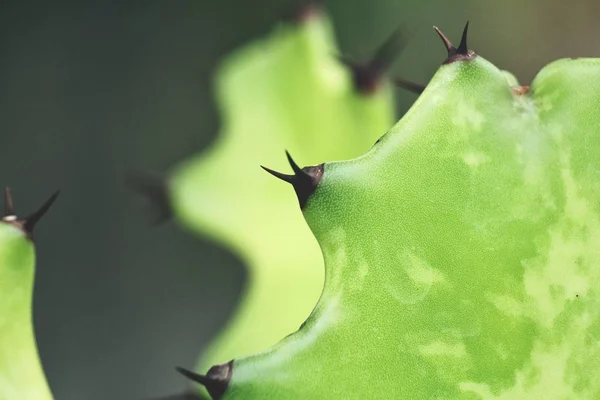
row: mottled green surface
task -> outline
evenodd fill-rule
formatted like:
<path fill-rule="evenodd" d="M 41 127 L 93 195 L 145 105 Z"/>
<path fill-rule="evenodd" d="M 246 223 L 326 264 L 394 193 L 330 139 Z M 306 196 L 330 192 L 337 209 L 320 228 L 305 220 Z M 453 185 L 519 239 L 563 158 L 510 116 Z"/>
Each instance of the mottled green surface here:
<path fill-rule="evenodd" d="M 600 399 L 600 191 L 600 116 L 600 59 L 560 60 L 545 67 L 537 76 L 528 95 L 517 95 L 511 90 L 505 74 L 480 56 L 472 60 L 443 65 L 413 107 L 370 152 L 352 161 L 325 164 L 324 177 L 303 213 L 324 253 L 327 279 L 320 301 L 304 327 L 265 353 L 236 360 L 226 399 L 520 399 Z"/>
<path fill-rule="evenodd" d="M 51 400 L 52 396 L 49 389 L 39 360 L 32 322 L 32 302 L 34 279 L 34 269 L 35 257 L 33 244 L 19 228 L 0 220 L 0 400 Z"/>
<path fill-rule="evenodd" d="M 282 24 L 267 38 L 253 43 L 230 56 L 219 71 L 216 87 L 223 127 L 215 143 L 203 154 L 186 162 L 174 171 L 170 181 L 173 206 L 178 222 L 203 235 L 207 235 L 231 249 L 242 258 L 248 269 L 248 283 L 239 308 L 227 327 L 200 359 L 200 369 L 267 348 L 298 328 L 316 304 L 323 285 L 323 261 L 317 244 L 305 223 L 292 190 L 260 169 L 260 164 L 285 172 L 290 170 L 283 150 L 289 150 L 299 164 L 313 164 L 328 160 L 343 160 L 363 154 L 394 122 L 394 111 L 391 90 L 386 81 L 371 95 L 357 94 L 348 68 L 340 64 L 329 21 L 323 14 L 313 13 L 303 22 Z"/>

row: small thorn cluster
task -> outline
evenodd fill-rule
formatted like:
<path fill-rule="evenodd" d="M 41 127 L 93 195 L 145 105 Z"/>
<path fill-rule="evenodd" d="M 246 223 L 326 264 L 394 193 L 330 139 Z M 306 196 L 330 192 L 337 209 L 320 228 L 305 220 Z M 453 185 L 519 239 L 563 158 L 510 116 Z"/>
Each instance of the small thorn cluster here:
<path fill-rule="evenodd" d="M 383 76 L 389 69 L 394 61 L 404 48 L 406 44 L 406 39 L 400 28 L 397 28 L 375 52 L 374 56 L 369 60 L 363 63 L 359 63 L 344 57 L 340 58 L 340 61 L 350 68 L 352 75 L 355 87 L 361 94 L 373 94 L 377 89 Z"/>
<path fill-rule="evenodd" d="M 288 161 L 294 173 L 293 175 L 284 174 L 266 167 L 261 166 L 263 169 L 272 175 L 288 183 L 292 184 L 298 198 L 301 209 L 304 208 L 311 194 L 314 192 L 322 177 L 324 169 L 324 164 L 300 168 L 287 151 L 286 152 Z"/>
<path fill-rule="evenodd" d="M 464 28 L 459 46 L 455 47 L 449 39 L 442 33 L 438 27 L 434 26 L 434 29 L 438 35 L 441 39 L 443 43 L 446 48 L 448 54 L 444 64 L 448 64 L 456 61 L 467 60 L 473 59 L 477 54 L 473 51 L 468 49 L 467 40 L 469 22 L 467 22 Z"/>
<path fill-rule="evenodd" d="M 14 205 L 10 188 L 6 187 L 5 190 L 5 213 L 1 221 L 12 224 L 25 232 L 30 237 L 32 237 L 34 229 L 37 224 L 50 208 L 59 195 L 60 191 L 56 191 L 38 210 L 23 219 L 20 219 L 15 216 Z"/>

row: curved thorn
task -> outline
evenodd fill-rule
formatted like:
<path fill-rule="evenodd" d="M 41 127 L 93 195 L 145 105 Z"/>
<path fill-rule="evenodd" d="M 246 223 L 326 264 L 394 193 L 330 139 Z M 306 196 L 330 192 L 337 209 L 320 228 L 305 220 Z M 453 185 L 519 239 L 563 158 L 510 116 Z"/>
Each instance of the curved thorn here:
<path fill-rule="evenodd" d="M 284 174 L 266 167 L 261 165 L 261 168 L 270 174 L 288 183 L 293 184 L 294 182 L 294 177 L 296 176 L 292 175 Z"/>
<path fill-rule="evenodd" d="M 457 53 L 465 55 L 468 55 L 469 50 L 467 44 L 467 37 L 469 25 L 469 21 L 467 21 L 462 34 L 461 41 L 457 49 L 456 50 Z"/>
<path fill-rule="evenodd" d="M 292 185 L 299 201 L 301 210 L 303 209 L 308 199 L 316 188 L 322 177 L 324 166 L 323 164 L 301 168 L 295 162 L 288 151 L 286 151 L 288 161 L 294 171 L 294 175 L 284 174 L 261 165 L 264 170 L 274 176 Z"/>
<path fill-rule="evenodd" d="M 13 201 L 10 188 L 9 187 L 5 187 L 5 211 L 4 216 L 11 216 L 15 215 L 14 210 Z"/>
<path fill-rule="evenodd" d="M 460 44 L 457 49 L 449 40 L 438 28 L 434 26 L 435 30 L 442 40 L 448 52 L 447 57 L 443 64 L 449 64 L 458 61 L 466 61 L 473 60 L 477 55 L 476 53 L 468 49 L 467 44 L 467 36 L 468 32 L 469 22 L 467 22 L 463 30 L 462 36 Z"/>
<path fill-rule="evenodd" d="M 434 26 L 433 28 L 441 39 L 448 53 L 448 56 L 451 56 L 455 51 L 456 53 L 456 48 L 451 42 L 441 31 L 437 26 Z"/>
<path fill-rule="evenodd" d="M 214 400 L 218 400 L 222 398 L 228 387 L 232 375 L 233 361 L 224 364 L 216 365 L 210 368 L 206 375 L 202 375 L 180 367 L 176 367 L 176 370 L 185 377 L 204 386 Z"/>
<path fill-rule="evenodd" d="M 289 163 L 293 170 L 296 175 L 302 174 L 306 174 L 305 173 L 296 163 L 293 159 L 288 151 L 286 150 L 285 152 Z"/>
<path fill-rule="evenodd" d="M 338 60 L 351 70 L 354 86 L 361 94 L 372 94 L 378 87 L 382 77 L 390 68 L 394 61 L 406 46 L 407 40 L 401 27 L 397 27 L 390 35 L 376 50 L 371 59 L 365 62 L 357 62 L 351 58 L 346 56 L 338 56 Z"/>
<path fill-rule="evenodd" d="M 391 65 L 396 58 L 404 49 L 407 41 L 401 27 L 397 27 L 392 33 L 376 51 L 374 56 L 368 63 L 370 67 L 374 69 L 376 73 L 382 73 L 388 70 Z"/>
<path fill-rule="evenodd" d="M 36 225 L 39 221 L 47 212 L 50 208 L 58 196 L 61 190 L 57 190 L 39 209 L 32 214 L 27 217 L 23 220 L 23 230 L 30 235 L 32 234 L 34 229 Z"/>
<path fill-rule="evenodd" d="M 199 374 L 181 367 L 176 367 L 175 369 L 181 374 L 187 378 L 191 380 L 201 384 L 205 386 L 211 382 L 211 381 L 207 376 Z"/>
<path fill-rule="evenodd" d="M 417 94 L 421 94 L 425 89 L 426 85 L 421 84 L 410 81 L 403 78 L 397 77 L 398 78 L 394 78 L 394 82 L 397 86 L 402 88 L 406 90 Z"/>

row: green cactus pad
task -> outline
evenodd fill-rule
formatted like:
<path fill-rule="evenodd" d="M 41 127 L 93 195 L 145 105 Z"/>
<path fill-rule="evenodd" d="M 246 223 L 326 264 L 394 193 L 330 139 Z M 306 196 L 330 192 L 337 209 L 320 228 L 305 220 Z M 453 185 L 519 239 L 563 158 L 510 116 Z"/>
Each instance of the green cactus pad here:
<path fill-rule="evenodd" d="M 7 214 L 0 221 L 0 400 L 21 400 L 26 399 L 53 400 L 39 359 L 32 320 L 32 306 L 35 266 L 35 251 L 31 236 L 34 225 L 48 209 L 56 197 L 57 193 L 37 212 L 25 219 L 19 219 L 13 214 L 10 193 L 7 188 Z"/>
<path fill-rule="evenodd" d="M 352 161 L 325 163 L 322 178 L 302 211 L 324 254 L 326 278 L 320 301 L 302 328 L 265 352 L 236 359 L 231 365 L 216 367 L 203 379 L 208 388 L 221 376 L 222 399 L 484 399 L 489 400 L 600 399 L 600 169 L 600 59 L 571 59 L 554 62 L 540 72 L 528 91 L 513 90 L 516 82 L 479 55 L 453 57 L 448 58 L 408 113 L 368 153 Z"/>
<path fill-rule="evenodd" d="M 304 221 L 293 192 L 261 170 L 260 164 L 282 170 L 290 169 L 283 150 L 288 149 L 299 163 L 309 164 L 325 159 L 348 159 L 362 154 L 389 129 L 395 118 L 391 86 L 384 80 L 368 95 L 355 90 L 352 72 L 337 59 L 338 53 L 327 17 L 321 13 L 313 13 L 301 22 L 282 24 L 268 37 L 239 50 L 225 61 L 216 79 L 218 102 L 222 111 L 223 127 L 212 147 L 202 154 L 184 163 L 173 172 L 169 183 L 172 206 L 178 221 L 195 232 L 212 238 L 235 252 L 247 264 L 249 281 L 239 307 L 227 327 L 202 356 L 199 369 L 203 370 L 216 363 L 225 362 L 238 355 L 251 354 L 269 347 L 299 327 L 316 304 L 323 285 L 323 262 L 318 245 Z"/>

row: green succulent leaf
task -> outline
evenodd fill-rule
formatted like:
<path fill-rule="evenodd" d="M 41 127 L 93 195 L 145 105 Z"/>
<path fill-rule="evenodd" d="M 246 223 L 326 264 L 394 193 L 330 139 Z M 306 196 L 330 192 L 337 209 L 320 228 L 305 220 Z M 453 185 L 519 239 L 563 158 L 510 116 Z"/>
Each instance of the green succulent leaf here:
<path fill-rule="evenodd" d="M 376 88 L 367 93 L 357 91 L 352 70 L 339 61 L 329 21 L 324 13 L 312 13 L 301 22 L 280 24 L 267 38 L 254 42 L 230 56 L 224 63 L 216 79 L 217 98 L 222 114 L 222 129 L 211 148 L 179 166 L 171 175 L 169 183 L 171 203 L 177 220 L 185 226 L 226 246 L 242 258 L 248 269 L 248 283 L 240 304 L 232 320 L 200 359 L 200 370 L 242 354 L 251 354 L 269 347 L 299 327 L 317 302 L 323 283 L 323 261 L 318 245 L 304 221 L 293 191 L 261 170 L 261 164 L 280 171 L 290 170 L 283 150 L 288 149 L 298 163 L 311 164 L 327 159 L 348 159 L 362 154 L 386 131 L 395 119 L 391 87 L 386 80 L 374 81 Z"/>
<path fill-rule="evenodd" d="M 408 113 L 366 154 L 354 160 L 324 164 L 322 178 L 302 211 L 321 248 L 325 259 L 325 285 L 318 304 L 302 328 L 267 351 L 214 368 L 203 378 L 207 387 L 220 381 L 223 399 L 484 399 L 489 400 L 600 399 L 600 178 L 600 116 L 600 59 L 567 59 L 554 62 L 538 73 L 529 92 L 514 90 L 516 81 L 480 56 L 469 53 L 461 43 L 442 66 Z"/>
<path fill-rule="evenodd" d="M 35 251 L 31 236 L 34 226 L 47 210 L 56 198 L 57 194 L 50 198 L 39 211 L 24 219 L 18 219 L 12 212 L 12 201 L 7 188 L 7 215 L 0 219 L 0 400 L 21 400 L 25 399 L 52 400 L 52 395 L 46 380 L 38 354 L 32 319 L 32 306 L 35 266 Z"/>

